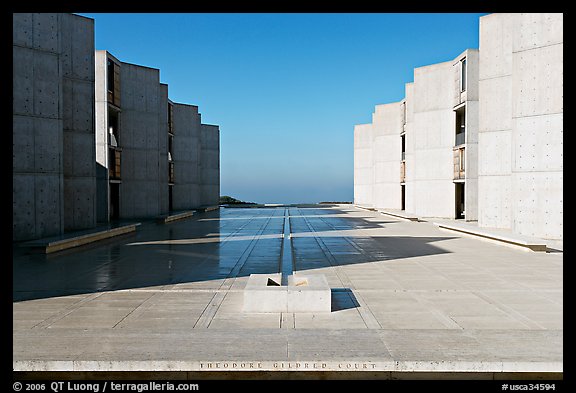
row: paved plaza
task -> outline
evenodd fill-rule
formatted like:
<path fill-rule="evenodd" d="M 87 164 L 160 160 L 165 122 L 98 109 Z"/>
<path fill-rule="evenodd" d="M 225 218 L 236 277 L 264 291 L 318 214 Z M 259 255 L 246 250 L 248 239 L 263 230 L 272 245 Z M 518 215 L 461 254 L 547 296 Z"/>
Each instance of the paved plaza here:
<path fill-rule="evenodd" d="M 308 207 L 224 208 L 167 224 L 143 222 L 134 234 L 93 245 L 49 255 L 27 253 L 25 249 L 14 247 L 13 270 L 13 370 L 18 371 L 233 371 L 297 371 L 544 372 L 563 372 L 563 253 L 527 251 L 440 229 L 431 222 L 412 222 L 345 205 Z M 324 274 L 331 289 L 331 313 L 243 313 L 243 290 L 251 274 L 277 273 L 283 270 L 282 257 L 287 237 L 291 248 L 294 273 Z"/>

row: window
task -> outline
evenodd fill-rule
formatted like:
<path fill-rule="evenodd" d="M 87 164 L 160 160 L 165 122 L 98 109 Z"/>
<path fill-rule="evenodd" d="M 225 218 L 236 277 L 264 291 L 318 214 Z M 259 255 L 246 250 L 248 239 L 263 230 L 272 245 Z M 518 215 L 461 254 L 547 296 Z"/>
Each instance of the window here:
<path fill-rule="evenodd" d="M 119 125 L 118 112 L 112 111 L 114 110 L 109 109 L 108 114 L 109 138 L 109 143 L 111 146 L 118 147 L 119 145 Z"/>
<path fill-rule="evenodd" d="M 174 130 L 173 129 L 173 105 L 169 103 L 168 104 L 168 132 L 169 134 L 173 134 Z"/>
<path fill-rule="evenodd" d="M 403 135 L 401 135 L 401 159 L 404 160 L 405 160 L 405 134 Z"/>
<path fill-rule="evenodd" d="M 466 62 L 466 58 L 463 58 L 460 63 L 461 73 L 461 82 L 460 91 L 462 92 L 466 91 L 467 77 L 467 72 L 466 67 L 467 69 Z"/>
<path fill-rule="evenodd" d="M 455 146 L 461 145 L 465 143 L 465 135 L 466 127 L 465 129 L 466 121 L 466 107 L 464 106 L 455 110 Z"/>
<path fill-rule="evenodd" d="M 108 91 L 113 93 L 114 91 L 114 62 L 109 59 L 107 61 L 107 89 Z"/>
<path fill-rule="evenodd" d="M 459 170 L 462 172 L 466 171 L 465 170 L 465 149 L 459 149 Z"/>

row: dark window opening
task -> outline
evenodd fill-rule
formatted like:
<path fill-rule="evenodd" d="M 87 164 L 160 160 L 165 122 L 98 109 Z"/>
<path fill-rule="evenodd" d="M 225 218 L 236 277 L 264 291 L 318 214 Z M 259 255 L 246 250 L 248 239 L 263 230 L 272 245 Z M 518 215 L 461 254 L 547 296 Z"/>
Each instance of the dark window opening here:
<path fill-rule="evenodd" d="M 461 145 L 465 143 L 465 135 L 466 127 L 465 129 L 466 119 L 466 108 L 462 107 L 455 111 L 456 117 L 456 133 L 455 146 Z"/>
<path fill-rule="evenodd" d="M 467 75 L 466 58 L 465 58 L 461 60 L 461 85 L 460 87 L 462 92 L 466 91 Z"/>
<path fill-rule="evenodd" d="M 110 183 L 110 220 L 118 220 L 120 217 L 120 183 Z"/>
<path fill-rule="evenodd" d="M 108 109 L 108 115 L 109 139 L 109 143 L 111 146 L 118 147 L 119 145 L 119 119 L 118 112 Z"/>
<path fill-rule="evenodd" d="M 456 210 L 455 215 L 456 215 L 455 219 L 460 219 L 465 218 L 465 183 L 455 183 L 455 206 Z"/>
<path fill-rule="evenodd" d="M 169 134 L 173 134 L 174 133 L 173 124 L 173 105 L 169 103 L 168 106 L 168 132 Z"/>
<path fill-rule="evenodd" d="M 401 185 L 401 210 L 405 210 L 405 186 L 403 185 Z"/>
<path fill-rule="evenodd" d="M 114 62 L 109 59 L 108 58 L 107 65 L 107 89 L 108 91 L 113 93 L 114 91 L 115 84 L 113 83 L 115 82 L 114 77 Z"/>
<path fill-rule="evenodd" d="M 406 153 L 405 144 L 405 135 L 401 135 L 401 159 L 404 160 L 405 160 L 405 151 Z"/>

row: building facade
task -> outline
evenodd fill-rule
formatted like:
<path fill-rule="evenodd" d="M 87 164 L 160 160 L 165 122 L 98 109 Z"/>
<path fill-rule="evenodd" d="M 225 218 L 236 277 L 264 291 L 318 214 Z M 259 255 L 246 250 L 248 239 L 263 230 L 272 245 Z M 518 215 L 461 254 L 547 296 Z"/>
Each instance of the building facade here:
<path fill-rule="evenodd" d="M 376 106 L 372 123 L 355 126 L 354 133 L 354 201 L 356 205 L 384 209 L 401 209 L 419 216 L 477 221 L 479 226 L 509 229 L 515 233 L 550 239 L 562 239 L 562 202 L 563 36 L 562 14 L 492 14 L 480 18 L 480 50 L 468 49 L 451 61 L 414 69 L 414 82 L 405 85 L 405 98 L 401 102 Z M 383 138 L 384 129 L 400 138 Z M 393 165 L 400 153 L 400 170 L 396 172 Z"/>
<path fill-rule="evenodd" d="M 123 62 L 105 50 L 94 51 L 94 20 L 71 14 L 13 14 L 13 240 L 18 241 L 61 235 L 68 232 L 95 227 L 99 224 L 121 219 L 154 218 L 175 211 L 219 205 L 219 126 L 202 124 L 197 106 L 174 103 L 168 97 L 168 85 L 161 83 L 158 69 Z"/>
<path fill-rule="evenodd" d="M 97 143 L 97 158 L 100 170 L 99 183 L 99 193 L 102 197 L 99 204 L 99 216 L 102 221 L 156 216 L 167 214 L 169 210 L 168 113 L 168 86 L 160 83 L 158 69 L 146 67 L 119 61 L 106 51 L 96 51 L 96 63 L 97 108 L 96 115 Z"/>
<path fill-rule="evenodd" d="M 492 14 L 480 18 L 480 41 L 479 144 L 478 202 L 479 206 L 478 224 L 484 226 L 509 229 L 520 234 L 553 239 L 561 239 L 563 230 L 563 14 Z"/>
<path fill-rule="evenodd" d="M 13 18 L 13 189 L 12 199 L 13 240 L 23 240 L 60 235 L 67 231 L 90 228 L 96 225 L 96 176 L 94 116 L 94 23 L 92 19 L 70 14 L 42 13 L 14 13 Z"/>

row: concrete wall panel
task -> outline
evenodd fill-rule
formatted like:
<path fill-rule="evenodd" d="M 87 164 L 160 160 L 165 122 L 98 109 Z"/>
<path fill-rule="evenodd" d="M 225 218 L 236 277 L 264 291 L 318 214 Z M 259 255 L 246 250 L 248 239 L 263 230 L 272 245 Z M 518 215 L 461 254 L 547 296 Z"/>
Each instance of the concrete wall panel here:
<path fill-rule="evenodd" d="M 414 193 L 418 196 L 414 200 L 414 213 L 422 217 L 454 217 L 454 197 L 455 191 L 453 183 L 440 180 L 421 180 L 414 182 Z M 436 202 L 441 200 L 441 204 Z"/>
<path fill-rule="evenodd" d="M 363 124 L 354 126 L 354 203 L 363 206 L 372 206 L 373 202 L 373 194 L 374 174 L 372 148 L 372 124 Z"/>
<path fill-rule="evenodd" d="M 81 228 L 88 228 L 93 226 L 96 219 L 96 202 L 95 181 L 93 177 L 74 177 L 65 179 L 64 188 L 64 195 L 65 205 L 64 214 L 65 230 L 71 230 Z"/>
<path fill-rule="evenodd" d="M 79 81 L 66 78 L 63 82 L 64 90 L 64 96 L 65 100 L 71 100 L 70 113 L 65 118 L 70 119 L 65 124 L 66 129 L 72 129 L 76 132 L 84 132 L 94 135 L 94 81 Z"/>
<path fill-rule="evenodd" d="M 401 201 L 400 172 L 401 150 L 401 139 L 400 135 L 403 129 L 403 106 L 401 102 L 391 103 L 392 104 L 377 105 L 373 114 L 372 133 L 372 165 L 374 169 L 373 176 L 373 186 L 372 205 L 378 208 L 401 209 Z"/>
<path fill-rule="evenodd" d="M 59 116 L 60 81 L 58 76 L 59 62 L 59 58 L 51 53 L 35 52 L 33 56 L 33 73 L 34 77 L 33 92 L 33 101 L 34 115 L 43 117 L 58 118 Z"/>
<path fill-rule="evenodd" d="M 479 176 L 505 175 L 509 176 L 512 170 L 512 160 L 511 153 L 512 135 L 511 131 L 500 131 L 496 132 L 485 132 L 479 134 L 478 153 L 479 157 L 478 168 Z"/>
<path fill-rule="evenodd" d="M 517 117 L 559 113 L 563 111 L 563 44 L 559 44 L 515 53 L 513 57 L 513 72 L 512 95 L 514 99 L 512 103 L 512 116 Z"/>
<path fill-rule="evenodd" d="M 480 18 L 480 24 L 479 28 L 480 34 L 479 40 L 480 56 L 480 72 L 479 77 L 481 81 L 492 78 L 511 75 L 512 69 L 513 28 L 516 14 L 490 14 Z M 480 90 L 480 97 L 484 96 Z"/>
<path fill-rule="evenodd" d="M 54 53 L 59 52 L 59 15 L 55 13 L 35 13 L 33 16 L 33 48 L 45 51 L 54 52 Z"/>
<path fill-rule="evenodd" d="M 63 229 L 63 221 L 64 217 L 63 206 L 63 176 L 58 174 L 52 175 L 45 174 L 41 176 L 34 176 L 35 206 L 35 227 L 36 225 L 35 237 L 45 237 L 60 233 Z"/>
<path fill-rule="evenodd" d="M 20 114 L 33 115 L 34 89 L 34 67 L 26 66 L 22 66 L 25 64 L 27 65 L 34 64 L 34 51 L 30 49 L 13 46 L 13 112 L 16 114 Z"/>
<path fill-rule="evenodd" d="M 72 177 L 95 177 L 95 162 L 94 158 L 95 154 L 94 145 L 94 136 L 89 133 L 64 133 L 64 165 L 66 169 L 66 173 L 67 178 Z"/>
<path fill-rule="evenodd" d="M 512 184 L 510 176 L 483 176 L 478 178 L 478 208 L 479 212 L 478 221 L 479 226 L 483 227 L 504 228 L 511 228 L 512 220 Z"/>
<path fill-rule="evenodd" d="M 513 51 L 517 52 L 556 44 L 563 43 L 563 13 L 523 13 L 517 20 L 515 27 L 517 31 L 513 41 Z"/>
<path fill-rule="evenodd" d="M 12 182 L 13 189 L 12 202 L 12 218 L 13 240 L 26 239 L 30 239 L 36 237 L 35 213 L 35 183 L 33 174 L 23 174 L 13 173 Z"/>
<path fill-rule="evenodd" d="M 507 130 L 511 129 L 512 125 L 511 121 L 512 117 L 512 76 L 483 80 L 479 80 L 479 93 L 481 98 L 479 102 L 479 132 L 499 130 Z"/>
<path fill-rule="evenodd" d="M 72 60 L 70 71 L 70 77 L 81 80 L 89 81 L 93 81 L 95 72 L 94 63 L 94 58 L 95 54 L 94 47 L 94 20 L 70 15 L 66 15 L 64 19 L 69 19 L 70 25 L 69 36 L 64 35 L 63 41 L 70 40 L 70 48 Z M 65 76 L 68 71 L 65 67 L 64 69 Z"/>
<path fill-rule="evenodd" d="M 452 85 L 454 81 L 453 77 L 452 62 L 445 62 L 417 68 L 414 71 L 415 98 L 414 103 L 414 113 L 421 112 L 432 111 L 452 107 L 453 99 L 453 94 Z"/>
<path fill-rule="evenodd" d="M 62 173 L 63 167 L 63 142 L 61 121 L 54 119 L 40 119 L 36 118 L 33 122 L 34 136 L 34 173 L 45 173 L 49 172 L 56 173 Z"/>
<path fill-rule="evenodd" d="M 545 116 L 533 116 L 514 119 L 513 148 L 513 172 L 559 171 L 563 171 L 563 113 Z"/>
<path fill-rule="evenodd" d="M 12 140 L 13 146 L 12 150 L 13 158 L 13 172 L 21 173 L 26 172 L 30 173 L 34 171 L 34 119 L 30 117 L 14 115 L 13 118 L 13 136 Z"/>
<path fill-rule="evenodd" d="M 13 44 L 15 45 L 24 46 L 29 48 L 33 48 L 33 14 L 27 13 L 13 13 Z"/>
<path fill-rule="evenodd" d="M 514 219 L 512 229 L 516 232 L 526 235 L 554 239 L 562 239 L 563 223 L 563 172 L 534 172 L 532 173 L 517 173 L 511 178 L 516 197 L 513 204 Z"/>

